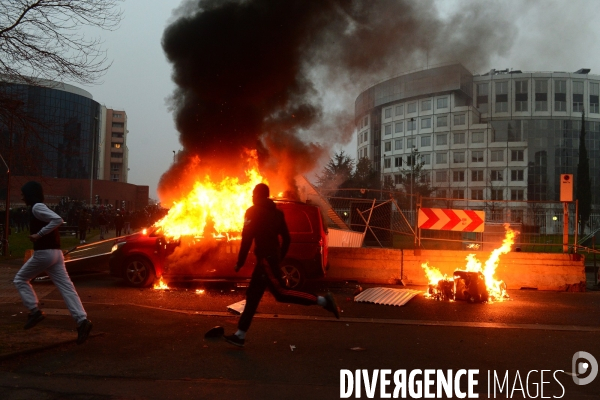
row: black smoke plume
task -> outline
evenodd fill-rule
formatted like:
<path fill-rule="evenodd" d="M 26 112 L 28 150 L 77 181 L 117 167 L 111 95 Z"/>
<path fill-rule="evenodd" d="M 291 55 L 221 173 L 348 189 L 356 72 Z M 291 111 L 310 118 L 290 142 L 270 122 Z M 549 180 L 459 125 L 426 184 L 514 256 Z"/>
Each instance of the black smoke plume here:
<path fill-rule="evenodd" d="M 261 169 L 270 180 L 277 174 L 291 187 L 295 174 L 308 172 L 330 157 L 335 146 L 345 145 L 351 140 L 354 128 L 354 99 L 369 85 L 409 70 L 447 62 L 461 62 L 470 68 L 481 68 L 492 54 L 501 54 L 509 50 L 516 31 L 510 28 L 510 16 L 499 2 L 490 3 L 468 2 L 459 3 L 460 13 L 440 18 L 434 1 L 376 0 L 197 0 L 185 2 L 179 9 L 177 19 L 165 30 L 162 44 L 167 57 L 174 67 L 172 76 L 177 88 L 170 101 L 184 150 L 181 158 L 162 177 L 158 187 L 162 199 L 174 196 L 173 189 L 185 193 L 190 183 L 182 183 L 182 177 L 192 158 L 199 157 L 202 171 L 209 171 L 214 176 L 235 176 L 245 169 L 245 148 L 258 150 Z"/>

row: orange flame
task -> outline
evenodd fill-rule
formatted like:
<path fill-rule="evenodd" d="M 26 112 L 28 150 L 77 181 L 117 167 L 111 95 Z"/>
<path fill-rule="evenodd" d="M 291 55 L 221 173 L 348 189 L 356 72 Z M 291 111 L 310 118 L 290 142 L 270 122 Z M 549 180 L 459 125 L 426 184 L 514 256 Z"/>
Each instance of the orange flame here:
<path fill-rule="evenodd" d="M 211 235 L 216 238 L 222 238 L 233 239 L 228 233 L 235 232 L 241 232 L 243 225 L 244 211 L 252 205 L 252 190 L 257 183 L 267 183 L 258 170 L 258 161 L 256 149 L 249 152 L 248 163 L 250 167 L 245 172 L 247 180 L 244 184 L 237 178 L 226 177 L 219 182 L 214 182 L 209 175 L 205 176 L 203 181 L 196 180 L 190 193 L 178 201 L 174 202 L 167 215 L 154 225 L 162 229 L 164 235 L 171 240 L 177 240 L 183 236 L 200 237 Z"/>
<path fill-rule="evenodd" d="M 509 252 L 514 242 L 515 237 L 520 233 L 511 229 L 509 224 L 504 224 L 506 232 L 502 245 L 498 248 L 493 250 L 483 266 L 477 258 L 475 254 L 469 254 L 466 258 L 466 265 L 464 270 L 470 272 L 481 272 L 485 278 L 485 282 L 490 298 L 498 301 L 508 297 L 506 293 L 506 286 L 504 282 L 495 278 L 495 272 L 498 265 L 500 256 Z M 431 266 L 426 262 L 421 265 L 425 272 L 430 286 L 437 286 L 440 281 L 445 280 L 451 281 L 454 278 L 447 278 L 445 274 L 442 274 L 440 270 Z"/>
<path fill-rule="evenodd" d="M 158 281 L 154 283 L 153 289 L 158 290 L 168 290 L 170 289 L 166 282 L 164 281 L 163 280 L 162 276 L 161 276 Z"/>

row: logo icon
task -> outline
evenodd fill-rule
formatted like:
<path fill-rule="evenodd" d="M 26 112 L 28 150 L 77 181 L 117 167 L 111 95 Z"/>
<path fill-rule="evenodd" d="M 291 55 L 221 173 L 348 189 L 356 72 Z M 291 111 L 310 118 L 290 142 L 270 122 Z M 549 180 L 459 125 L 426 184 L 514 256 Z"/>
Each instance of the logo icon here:
<path fill-rule="evenodd" d="M 574 383 L 578 385 L 586 385 L 590 383 L 595 379 L 598 374 L 598 363 L 594 356 L 584 351 L 578 351 L 573 355 L 572 362 L 572 374 Z M 581 378 L 578 376 L 588 374 L 586 378 Z"/>

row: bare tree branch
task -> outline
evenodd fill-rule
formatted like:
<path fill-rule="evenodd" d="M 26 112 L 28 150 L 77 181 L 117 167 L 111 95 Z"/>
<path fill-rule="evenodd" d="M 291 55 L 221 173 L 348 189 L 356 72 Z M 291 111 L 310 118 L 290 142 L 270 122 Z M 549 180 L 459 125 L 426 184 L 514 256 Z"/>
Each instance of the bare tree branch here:
<path fill-rule="evenodd" d="M 0 4 L 0 75 L 3 75 L 3 80 L 33 84 L 39 79 L 67 81 L 83 84 L 97 83 L 111 65 L 106 56 L 106 51 L 102 48 L 103 42 L 100 38 L 90 38 L 81 32 L 81 27 L 86 26 L 111 31 L 118 28 L 124 12 L 117 6 L 122 0 L 4 0 Z"/>

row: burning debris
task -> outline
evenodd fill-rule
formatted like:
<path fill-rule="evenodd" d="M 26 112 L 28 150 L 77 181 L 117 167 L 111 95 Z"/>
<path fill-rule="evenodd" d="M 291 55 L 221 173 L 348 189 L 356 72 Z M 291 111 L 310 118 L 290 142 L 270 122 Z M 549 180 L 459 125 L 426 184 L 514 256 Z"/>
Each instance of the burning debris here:
<path fill-rule="evenodd" d="M 520 232 L 510 229 L 509 225 L 505 223 L 506 234 L 502 246 L 492 251 L 484 266 L 479 262 L 474 254 L 469 254 L 466 258 L 467 263 L 464 270 L 456 270 L 451 278 L 442 273 L 439 269 L 429 266 L 427 262 L 422 265 L 429 282 L 428 292 L 425 296 L 438 300 L 465 300 L 472 303 L 499 301 L 509 298 L 506 289 L 506 284 L 501 280 L 494 279 L 495 271 L 498 265 L 500 255 L 508 253 L 514 243 L 514 239 Z"/>

